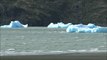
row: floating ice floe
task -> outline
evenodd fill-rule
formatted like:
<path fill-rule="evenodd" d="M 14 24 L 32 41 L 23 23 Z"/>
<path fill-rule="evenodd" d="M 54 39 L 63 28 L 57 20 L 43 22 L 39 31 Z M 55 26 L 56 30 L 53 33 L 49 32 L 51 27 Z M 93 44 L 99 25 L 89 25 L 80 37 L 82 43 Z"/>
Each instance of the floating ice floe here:
<path fill-rule="evenodd" d="M 27 28 L 28 26 L 28 24 L 24 25 L 22 24 L 18 21 L 10 21 L 12 22 L 8 25 L 6 25 L 0 26 L 2 28 Z"/>
<path fill-rule="evenodd" d="M 91 23 L 90 23 L 87 25 L 80 24 L 74 25 L 70 25 L 66 30 L 66 32 L 71 32 L 84 33 L 95 33 L 96 32 L 101 33 L 102 32 L 107 33 L 107 27 L 105 27 L 97 26 Z"/>
<path fill-rule="evenodd" d="M 66 28 L 71 25 L 71 23 L 65 24 L 61 22 L 60 22 L 56 24 L 52 23 L 51 23 L 46 27 L 51 28 Z"/>

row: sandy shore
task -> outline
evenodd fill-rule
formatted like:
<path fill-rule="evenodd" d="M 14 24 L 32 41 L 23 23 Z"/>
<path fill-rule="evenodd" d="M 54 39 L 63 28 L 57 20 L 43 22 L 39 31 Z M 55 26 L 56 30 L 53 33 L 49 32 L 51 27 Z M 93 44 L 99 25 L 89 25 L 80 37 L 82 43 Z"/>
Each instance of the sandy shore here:
<path fill-rule="evenodd" d="M 40 55 L 12 55 L 10 56 L 11 55 L 7 56 L 0 56 L 0 59 L 3 60 L 107 60 L 107 53 L 105 52 L 98 52 L 96 53 L 66 53 L 58 54 L 54 54 Z"/>

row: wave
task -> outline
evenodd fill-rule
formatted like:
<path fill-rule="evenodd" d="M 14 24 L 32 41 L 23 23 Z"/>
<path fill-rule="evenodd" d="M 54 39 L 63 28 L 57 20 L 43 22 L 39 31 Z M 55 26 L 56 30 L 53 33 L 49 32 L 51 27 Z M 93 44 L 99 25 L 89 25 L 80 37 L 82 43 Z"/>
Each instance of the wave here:
<path fill-rule="evenodd" d="M 74 50 L 60 51 L 56 51 L 52 50 L 54 51 L 49 51 L 39 50 L 25 51 L 17 52 L 14 50 L 12 50 L 8 51 L 10 50 L 6 51 L 2 51 L 0 52 L 0 56 L 10 56 L 11 54 L 11 56 L 24 55 L 43 55 L 54 54 L 58 54 L 69 53 L 73 54 L 71 53 L 96 53 L 103 52 L 107 52 L 107 50 L 103 50 L 93 49 L 87 50 L 83 49 L 85 50 Z"/>

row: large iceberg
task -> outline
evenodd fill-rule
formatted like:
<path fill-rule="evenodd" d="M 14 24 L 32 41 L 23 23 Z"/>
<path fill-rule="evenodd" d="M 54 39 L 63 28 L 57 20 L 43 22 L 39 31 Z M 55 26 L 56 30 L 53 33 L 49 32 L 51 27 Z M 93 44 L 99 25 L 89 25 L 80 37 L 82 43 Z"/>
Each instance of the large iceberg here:
<path fill-rule="evenodd" d="M 63 22 L 60 22 L 56 24 L 52 23 L 51 23 L 46 27 L 51 28 L 66 28 L 66 32 L 70 32 L 83 33 L 97 33 L 95 32 L 101 33 L 102 32 L 107 33 L 107 27 L 96 26 L 95 24 L 90 23 L 86 25 L 82 24 L 76 24 L 74 25 L 71 23 L 64 24 Z"/>
<path fill-rule="evenodd" d="M 105 27 L 97 26 L 91 23 L 87 24 L 89 25 L 78 24 L 74 25 L 70 25 L 66 30 L 66 32 L 70 32 L 83 33 L 93 33 L 97 32 L 101 33 L 102 32 L 107 33 L 107 27 Z"/>
<path fill-rule="evenodd" d="M 2 28 L 27 28 L 28 26 L 28 24 L 24 25 L 22 24 L 17 20 L 15 21 L 10 21 L 12 22 L 8 25 L 6 25 L 0 26 Z"/>
<path fill-rule="evenodd" d="M 72 24 L 70 23 L 65 24 L 62 22 L 60 22 L 56 24 L 52 23 L 51 23 L 46 27 L 51 28 L 66 28 Z"/>

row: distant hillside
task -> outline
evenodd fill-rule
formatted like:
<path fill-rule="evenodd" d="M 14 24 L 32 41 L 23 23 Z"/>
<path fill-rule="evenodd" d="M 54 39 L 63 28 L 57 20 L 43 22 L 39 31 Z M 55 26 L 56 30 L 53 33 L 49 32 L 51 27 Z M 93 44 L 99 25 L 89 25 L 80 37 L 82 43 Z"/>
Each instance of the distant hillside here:
<path fill-rule="evenodd" d="M 30 25 L 31 26 L 47 26 L 50 22 L 54 22 L 54 23 L 58 22 L 62 22 L 66 23 L 70 22 L 75 24 L 79 23 L 83 23 L 85 24 L 90 23 L 94 23 L 98 25 L 107 26 L 107 0 L 0 0 L 0 25 L 9 24 L 10 22 L 10 21 L 14 20 L 18 20 L 24 24 L 26 24 L 26 23 Z"/>

